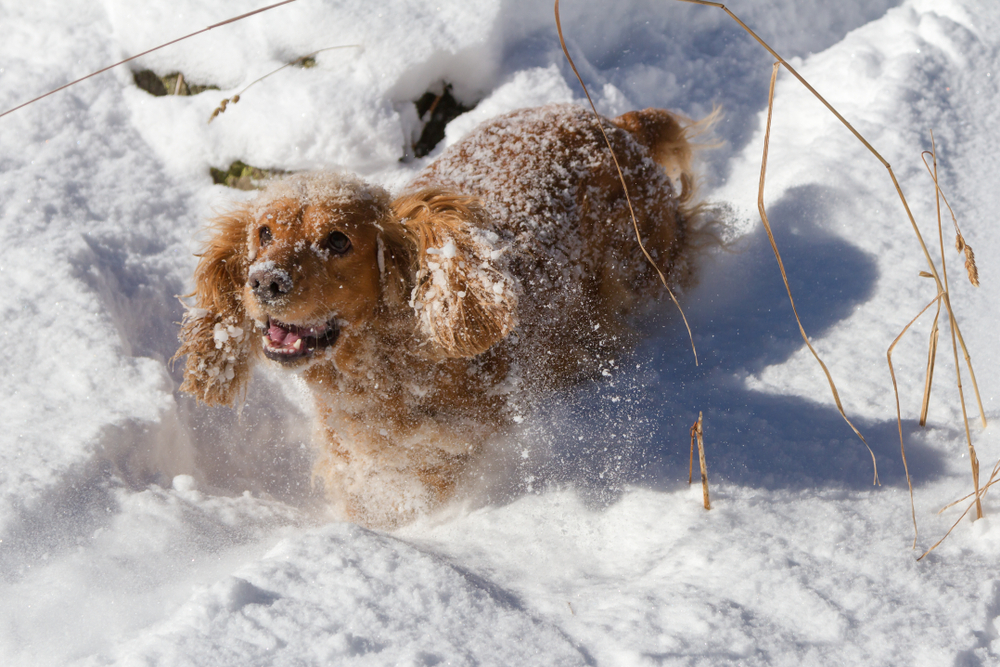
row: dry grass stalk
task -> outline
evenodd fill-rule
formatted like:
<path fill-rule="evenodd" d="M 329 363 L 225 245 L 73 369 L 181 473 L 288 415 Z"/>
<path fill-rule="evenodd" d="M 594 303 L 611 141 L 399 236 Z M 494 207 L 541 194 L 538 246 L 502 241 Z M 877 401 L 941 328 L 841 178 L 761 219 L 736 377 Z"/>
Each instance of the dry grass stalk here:
<path fill-rule="evenodd" d="M 979 464 L 975 448 L 972 442 L 964 396 L 956 335 L 957 325 L 950 303 L 949 285 L 947 271 L 946 255 L 944 249 L 941 203 L 943 200 L 951 215 L 956 234 L 956 244 L 966 251 L 966 266 L 972 284 L 978 286 L 978 275 L 972 276 L 975 269 L 974 256 L 970 263 L 969 259 L 971 250 L 965 241 L 958 226 L 957 219 L 940 186 L 937 169 L 936 152 L 936 142 L 932 131 L 930 132 L 932 147 L 930 154 L 932 165 L 927 164 L 927 152 L 922 152 L 922 158 L 934 183 L 941 259 L 945 290 L 943 296 L 948 310 L 956 371 L 957 383 L 970 459 L 975 494 L 976 518 L 983 517 L 979 481 Z M 973 381 L 974 386 L 976 385 L 964 340 L 962 345 Z M 982 411 L 981 400 L 976 386 L 976 396 Z M 968 270 L 971 263 L 972 270 Z"/>
<path fill-rule="evenodd" d="M 973 251 L 970 245 L 965 245 L 964 250 L 965 258 L 966 256 L 965 264 L 970 282 L 977 287 L 979 286 L 978 272 Z"/>
<path fill-rule="evenodd" d="M 938 223 L 939 241 L 945 288 L 945 292 L 949 292 L 943 239 L 942 218 L 940 205 L 942 201 L 948 209 L 956 235 L 956 250 L 965 255 L 965 265 L 970 282 L 975 286 L 979 287 L 978 273 L 974 255 L 965 240 L 958 225 L 956 216 L 944 192 L 940 187 L 937 173 L 936 150 L 936 141 L 931 130 L 932 151 L 922 153 L 922 159 L 935 185 L 935 193 Z M 982 401 L 968 349 L 958 327 L 958 323 L 950 309 L 949 300 L 949 321 L 953 326 L 967 366 L 977 402 L 983 428 L 987 425 Z M 932 165 L 927 165 L 927 159 L 928 154 L 932 159 Z"/>
<path fill-rule="evenodd" d="M 774 63 L 769 89 L 768 108 L 758 194 L 758 209 L 781 274 L 792 309 L 801 335 L 811 353 L 822 368 L 828 382 L 838 410 L 845 421 L 864 444 L 869 451 L 873 464 L 873 485 L 879 485 L 877 463 L 874 453 L 864 437 L 848 418 L 844 409 L 835 384 L 830 372 L 811 343 L 800 320 L 790 288 L 785 269 L 769 222 L 764 204 L 764 192 L 770 132 L 773 110 L 773 98 L 776 79 L 780 63 Z"/>
<path fill-rule="evenodd" d="M 999 481 L 998 476 L 1000 473 L 1000 461 L 995 465 L 992 471 L 988 482 L 977 491 L 947 505 L 937 513 L 940 514 L 952 507 L 974 496 L 976 500 L 969 504 L 969 505 L 952 525 L 943 537 L 939 539 L 936 543 L 924 552 L 917 560 L 921 560 L 944 542 L 951 533 L 974 506 L 978 506 L 988 490 L 992 485 Z M 978 473 L 978 461 L 975 467 Z"/>
<path fill-rule="evenodd" d="M 941 304 L 940 291 L 937 298 L 937 307 L 931 330 L 928 347 L 928 359 L 925 378 L 925 384 L 919 421 L 919 426 L 924 427 L 928 416 L 939 335 L 939 321 Z M 936 154 L 936 148 L 931 130 L 933 169 L 928 166 L 926 161 L 927 150 L 921 154 L 922 159 L 935 183 L 935 196 L 937 225 L 945 291 L 949 289 L 948 277 L 946 267 L 946 256 L 944 252 L 941 207 L 941 191 L 938 185 Z M 897 418 L 899 418 L 898 389 L 894 383 L 894 390 L 897 401 Z M 912 494 L 911 490 L 911 510 L 913 505 Z M 907 475 L 908 484 L 910 484 L 909 476 Z M 902 448 L 902 434 L 900 434 Z"/>
<path fill-rule="evenodd" d="M 961 376 L 961 367 L 959 361 L 955 327 L 951 326 L 951 333 L 957 380 L 957 384 L 969 454 L 975 493 L 976 518 L 983 518 L 979 481 L 979 463 L 974 446 L 972 442 Z M 944 299 L 950 314 L 951 310 L 949 296 L 946 292 Z"/>
<path fill-rule="evenodd" d="M 911 512 L 914 530 L 914 539 L 912 548 L 916 548 L 918 532 L 912 483 L 908 468 L 902 427 L 900 402 L 897 382 L 891 357 L 892 351 L 912 325 L 933 305 L 937 304 L 939 309 L 943 294 L 939 293 L 936 297 L 921 310 L 903 329 L 897 336 L 887 350 L 887 359 L 893 386 L 896 405 L 897 421 L 900 443 L 900 450 L 909 491 L 911 506 Z M 925 387 L 924 410 L 926 408 L 929 397 L 930 378 L 933 371 L 933 353 L 932 353 Z M 937 329 L 935 315 L 935 323 L 932 336 L 932 350 L 936 351 Z"/>
<path fill-rule="evenodd" d="M 288 67 L 297 66 L 311 67 L 315 65 L 314 57 L 319 53 L 331 50 L 347 48 L 360 48 L 360 45 L 339 45 L 320 49 L 300 57 L 264 75 L 253 81 L 236 94 L 230 98 L 225 98 L 220 102 L 219 106 L 214 109 L 208 121 L 210 123 L 219 115 L 225 112 L 230 103 L 235 104 L 239 102 L 243 94 L 251 87 L 267 78 Z"/>
<path fill-rule="evenodd" d="M 977 287 L 979 286 L 978 271 L 976 266 L 974 253 L 965 240 L 958 225 L 955 214 L 938 182 L 936 155 L 936 147 L 933 132 L 931 130 L 932 150 L 922 152 L 922 158 L 935 184 L 939 234 L 941 241 L 942 262 L 944 266 L 945 258 L 943 247 L 943 233 L 942 229 L 940 205 L 942 200 L 948 209 L 952 220 L 956 235 L 955 242 L 956 250 L 965 255 L 965 265 L 970 283 Z M 932 157 L 932 165 L 927 164 L 927 155 Z"/>
<path fill-rule="evenodd" d="M 768 140 L 773 103 L 773 89 L 778 67 L 783 66 L 833 114 L 873 155 L 886 168 L 928 265 L 930 272 L 921 272 L 935 280 L 938 296 L 934 300 L 944 304 L 949 320 L 956 366 L 957 382 L 974 481 L 976 499 L 974 503 L 977 509 L 977 516 L 982 516 L 981 503 L 982 493 L 979 486 L 978 463 L 972 443 L 962 385 L 961 372 L 958 357 L 958 346 L 961 346 L 969 372 L 979 409 L 981 421 L 985 428 L 987 422 L 970 357 L 950 302 L 947 286 L 943 283 L 899 183 L 890 165 L 856 129 L 790 65 L 733 13 L 721 3 L 704 0 L 679 0 L 685 2 L 719 8 L 726 13 L 777 60 L 772 74 L 768 108 L 768 130 L 765 136 L 764 161 L 766 162 Z M 958 229 L 954 214 L 949 204 L 956 231 L 956 244 L 960 251 L 965 253 L 966 270 L 973 285 L 978 285 L 978 273 L 973 252 L 965 250 L 968 246 Z M 766 220 L 763 205 L 763 189 L 765 165 L 762 164 L 761 186 L 759 192 L 758 205 L 778 260 L 784 279 L 784 271 Z M 807 339 L 800 323 L 800 332 L 826 373 L 839 408 L 840 402 L 829 374 Z M 932 174 L 935 183 L 936 195 L 947 202 L 938 184 L 935 161 L 935 168 Z M 925 386 L 925 401 L 929 401 L 930 376 Z M 932 353 L 936 348 L 937 335 L 932 333 Z M 939 214 L 939 237 L 941 235 Z M 932 369 L 933 361 L 928 365 Z M 847 419 L 841 408 L 841 414 Z"/>
<path fill-rule="evenodd" d="M 928 366 L 920 425 L 925 424 L 938 340 L 938 319 L 942 300 L 946 304 L 950 317 L 954 321 L 948 291 L 949 286 L 941 210 L 941 201 L 945 202 L 951 214 L 956 233 L 956 247 L 960 253 L 967 247 L 957 224 L 957 220 L 939 184 L 936 157 L 936 144 L 931 131 L 932 150 L 922 152 L 922 158 L 935 185 L 936 214 L 944 284 L 945 291 L 938 294 L 900 333 L 887 352 L 896 400 L 901 450 L 903 454 L 904 468 L 906 467 L 905 450 L 902 433 L 898 391 L 891 359 L 891 351 L 913 323 L 933 304 L 937 302 L 938 310 L 933 321 L 928 357 Z M 966 497 L 975 497 L 974 501 L 943 537 L 922 555 L 921 559 L 936 548 L 951 532 L 958 523 L 974 505 L 977 519 L 982 517 L 982 498 L 1000 468 L 1000 462 L 995 466 L 988 485 L 981 488 L 979 484 L 979 461 L 972 443 L 961 378 L 961 366 L 959 361 L 956 328 L 952 325 L 951 332 L 958 387 L 973 478 L 974 493 Z M 913 498 L 908 469 L 906 469 L 907 480 L 910 485 L 911 512 L 913 510 Z M 914 513 L 914 548 L 916 544 L 917 527 Z M 927 163 L 927 156 L 931 156 L 932 164 Z"/>
<path fill-rule="evenodd" d="M 920 427 L 925 427 L 929 410 L 930 398 L 933 379 L 933 374 L 937 350 L 937 346 L 939 337 L 939 328 L 938 323 L 940 314 L 941 302 L 940 298 L 936 298 L 937 308 L 933 322 L 929 340 L 928 359 L 925 380 L 925 387 L 921 407 L 919 422 Z"/>
<path fill-rule="evenodd" d="M 779 54 L 754 32 L 737 16 L 722 4 L 708 0 L 678 0 L 684 2 L 718 8 L 726 13 L 766 50 L 845 126 L 872 154 L 887 170 L 902 205 L 926 260 L 932 276 L 937 284 L 937 292 L 946 292 L 939 276 L 935 265 L 896 177 L 890 165 L 872 145 L 817 91 L 789 64 Z M 950 322 L 963 349 L 979 406 L 981 419 L 984 427 L 987 423 L 971 363 L 971 359 L 966 348 L 958 323 L 950 309 L 950 305 L 945 298 L 945 304 L 948 309 Z"/>
<path fill-rule="evenodd" d="M 132 56 L 63 85 L 6 111 L 0 113 L 0 117 L 2 117 L 85 80 L 164 48 L 219 27 L 236 22 L 254 15 L 259 14 L 296 1 L 297 0 L 282 0 L 282 1 L 214 24 L 202 29 L 165 43 Z"/>
<path fill-rule="evenodd" d="M 984 497 L 989 488 L 1000 481 L 997 476 L 1000 474 L 1000 460 L 995 465 L 990 477 L 986 484 L 982 485 L 981 488 L 980 498 Z M 976 493 L 970 493 L 965 496 L 948 504 L 938 511 L 939 515 L 951 508 L 973 497 Z"/>
<path fill-rule="evenodd" d="M 706 457 L 704 448 L 703 437 L 703 415 L 700 411 L 698 419 L 693 425 L 690 430 L 691 440 L 691 458 L 689 461 L 689 485 L 692 481 L 694 444 L 697 440 L 703 495 L 703 503 L 706 510 L 711 510 L 709 494 Z"/>
<path fill-rule="evenodd" d="M 647 261 L 656 271 L 661 281 L 675 306 L 679 311 L 689 336 L 696 366 L 698 365 L 698 358 L 692 332 L 684 312 L 669 285 L 666 277 L 648 252 L 642 241 L 628 188 L 622 170 L 601 122 L 600 118 L 589 92 L 568 51 L 561 26 L 559 10 L 559 0 L 555 0 L 554 6 L 555 20 L 558 34 L 563 52 L 573 71 L 581 85 L 597 121 L 597 125 L 603 136 L 615 165 L 624 191 L 638 244 Z"/>
<path fill-rule="evenodd" d="M 688 483 L 691 484 L 693 480 L 693 462 L 696 439 L 696 429 L 697 423 L 690 428 L 690 434 L 691 438 L 690 443 L 689 466 L 689 478 Z"/>

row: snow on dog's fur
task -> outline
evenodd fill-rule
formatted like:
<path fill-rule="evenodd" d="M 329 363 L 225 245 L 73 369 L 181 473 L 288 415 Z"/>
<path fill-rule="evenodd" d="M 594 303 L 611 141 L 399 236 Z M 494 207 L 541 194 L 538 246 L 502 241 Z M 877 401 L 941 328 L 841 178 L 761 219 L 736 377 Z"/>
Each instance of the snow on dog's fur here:
<path fill-rule="evenodd" d="M 640 252 L 618 174 L 593 116 L 576 106 L 559 105 L 518 111 L 486 122 L 420 173 L 398 198 L 349 174 L 323 172 L 302 174 L 274 183 L 253 200 L 217 218 L 195 274 L 195 301 L 182 326 L 180 356 L 187 355 L 183 389 L 209 404 L 232 404 L 242 397 L 254 363 L 263 358 L 300 372 L 315 398 L 318 417 L 315 474 L 350 519 L 370 525 L 393 526 L 439 504 L 453 492 L 458 477 L 489 437 L 503 429 L 539 395 L 597 373 L 601 361 L 629 344 L 631 333 L 625 318 L 661 291 L 655 271 Z M 703 226 L 701 210 L 691 201 L 690 149 L 682 123 L 668 111 L 649 109 L 602 121 L 622 166 L 643 242 L 663 271 L 680 284 L 689 277 L 688 261 Z"/>

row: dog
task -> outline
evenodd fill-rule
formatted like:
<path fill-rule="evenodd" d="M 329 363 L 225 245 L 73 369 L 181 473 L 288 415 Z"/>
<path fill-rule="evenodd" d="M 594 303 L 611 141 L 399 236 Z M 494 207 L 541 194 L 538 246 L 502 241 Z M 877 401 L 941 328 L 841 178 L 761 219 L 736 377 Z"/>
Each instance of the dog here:
<path fill-rule="evenodd" d="M 664 110 L 632 111 L 609 121 L 571 104 L 519 110 L 487 121 L 432 162 L 397 197 L 348 173 L 308 172 L 271 183 L 253 200 L 215 218 L 195 273 L 194 303 L 183 320 L 177 357 L 187 357 L 181 390 L 210 405 L 231 405 L 242 399 L 254 365 L 262 359 L 299 373 L 313 396 L 317 418 L 314 476 L 348 519 L 369 526 L 392 528 L 440 505 L 453 494 L 458 480 L 488 439 L 519 421 L 547 393 L 595 376 L 636 337 L 628 322 L 664 291 L 657 272 L 640 248 L 635 235 L 674 286 L 690 281 L 692 257 L 707 226 L 703 208 L 693 201 L 691 122 Z M 610 142 L 632 199 L 629 205 L 601 128 Z"/>

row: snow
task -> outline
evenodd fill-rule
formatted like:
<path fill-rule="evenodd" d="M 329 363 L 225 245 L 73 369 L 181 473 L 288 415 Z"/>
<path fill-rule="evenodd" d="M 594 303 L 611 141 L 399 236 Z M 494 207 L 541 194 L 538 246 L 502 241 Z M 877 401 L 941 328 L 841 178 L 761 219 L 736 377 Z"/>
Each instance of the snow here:
<path fill-rule="evenodd" d="M 701 363 L 695 368 L 686 334 L 667 299 L 638 351 L 606 360 L 607 379 L 551 398 L 524 416 L 459 502 L 392 533 L 337 522 L 310 485 L 308 405 L 294 380 L 258 372 L 242 410 L 207 409 L 176 392 L 181 368 L 169 365 L 184 308 L 175 296 L 189 292 L 203 220 L 248 195 L 213 185 L 207 171 L 239 159 L 260 168 L 344 168 L 392 191 L 480 121 L 520 107 L 582 99 L 560 51 L 549 4 L 532 2 L 302 0 L 143 57 L 136 66 L 221 88 L 191 97 L 152 97 L 135 87 L 128 67 L 118 68 L 0 119 L 0 314 L 9 351 L 0 362 L 6 391 L 0 421 L 0 665 L 492 664 L 703 665 L 988 665 L 1000 657 L 1000 505 L 987 495 L 982 520 L 964 519 L 937 551 L 918 562 L 964 509 L 936 510 L 972 491 L 948 328 L 943 328 L 928 427 L 918 427 L 930 314 L 893 351 L 920 534 L 915 548 L 885 350 L 934 294 L 926 263 L 885 168 L 785 70 L 777 78 L 765 202 L 804 326 L 835 378 L 845 409 L 876 453 L 882 486 L 873 488 L 870 456 L 838 414 L 822 373 L 800 339 L 756 206 L 771 57 L 720 10 L 667 1 L 563 2 L 563 26 L 572 55 L 605 114 L 658 105 L 698 118 L 720 104 L 719 147 L 701 154 L 702 196 L 728 207 L 733 250 L 704 257 L 700 284 L 682 295 Z M 726 5 L 767 40 L 877 148 L 893 169 L 935 257 L 935 191 L 920 158 L 934 130 L 941 184 L 979 261 L 981 288 L 969 286 L 945 220 L 951 298 L 975 366 L 989 426 L 970 428 L 984 471 L 1000 457 L 996 330 L 1000 236 L 993 222 L 998 203 L 1000 7 L 972 0 L 784 0 L 768 3 L 734 0 Z M 68 3 L 4 1 L 0 111 L 128 55 L 266 4 L 99 0 Z M 444 80 L 474 110 L 452 122 L 442 145 L 428 158 L 399 162 L 419 122 L 410 102 Z M 703 411 L 713 510 L 701 507 L 701 489 L 686 487 L 689 427 Z M 263 75 L 300 56 L 331 46 L 310 69 L 291 67 L 250 87 L 209 125 L 212 109 Z M 968 408 L 975 415 L 968 376 L 962 376 Z M 223 345 L 240 333 L 219 329 Z"/>

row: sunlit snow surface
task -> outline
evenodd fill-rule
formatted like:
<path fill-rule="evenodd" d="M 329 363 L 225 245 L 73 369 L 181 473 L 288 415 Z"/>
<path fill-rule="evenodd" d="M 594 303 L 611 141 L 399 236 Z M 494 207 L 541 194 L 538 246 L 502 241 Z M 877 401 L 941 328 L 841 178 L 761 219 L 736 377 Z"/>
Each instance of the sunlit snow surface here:
<path fill-rule="evenodd" d="M 720 104 L 725 114 L 715 133 L 725 144 L 703 156 L 703 196 L 728 206 L 734 251 L 705 258 L 700 285 L 683 297 L 702 363 L 695 368 L 686 334 L 667 302 L 640 350 L 610 361 L 613 377 L 550 401 L 504 442 L 465 500 L 392 534 L 377 533 L 332 520 L 309 484 L 308 417 L 298 386 L 277 374 L 259 372 L 242 413 L 206 409 L 175 393 L 180 370 L 169 365 L 204 219 L 243 195 L 212 184 L 207 170 L 236 160 L 285 170 L 340 166 L 393 189 L 427 161 L 398 161 L 418 122 L 411 101 L 443 79 L 475 110 L 451 123 L 446 144 L 492 115 L 523 106 L 582 98 L 559 48 L 547 2 L 301 0 L 147 56 L 136 65 L 221 87 L 194 97 L 152 97 L 135 87 L 128 66 L 95 78 L 0 119 L 0 310 L 4 339 L 0 448 L 0 665 L 991 665 L 1000 660 L 1000 508 L 988 495 L 985 520 L 961 523 L 946 543 L 921 563 L 914 559 L 942 536 L 961 511 L 935 512 L 971 489 L 949 334 L 943 330 L 928 429 L 916 425 L 926 362 L 927 318 L 894 351 L 920 531 L 915 550 L 885 351 L 900 330 L 935 294 L 924 259 L 885 168 L 785 71 L 777 84 L 766 202 L 804 325 L 837 380 L 844 405 L 877 455 L 882 486 L 873 489 L 870 456 L 838 415 L 821 372 L 802 343 L 755 209 L 771 57 L 720 10 L 667 1 L 563 2 L 563 25 L 571 50 L 603 113 L 659 105 L 699 118 Z M 927 241 L 936 243 L 933 187 L 919 156 L 935 133 L 941 183 L 978 258 L 982 288 L 968 285 L 945 226 L 952 296 L 976 368 L 988 419 L 1000 420 L 997 338 L 1000 174 L 1000 7 L 980 0 L 787 0 L 765 3 L 735 0 L 727 5 L 773 44 L 892 164 Z M 2 0 L 0 9 L 0 111 L 135 52 L 264 5 L 257 2 Z M 702 411 L 714 509 L 702 510 L 700 489 L 687 489 L 688 429 Z M 220 100 L 290 60 L 330 46 L 310 69 L 290 68 L 256 85 L 210 125 L 206 121 Z M 973 424 L 972 436 L 987 471 L 1000 456 L 996 427 Z"/>

